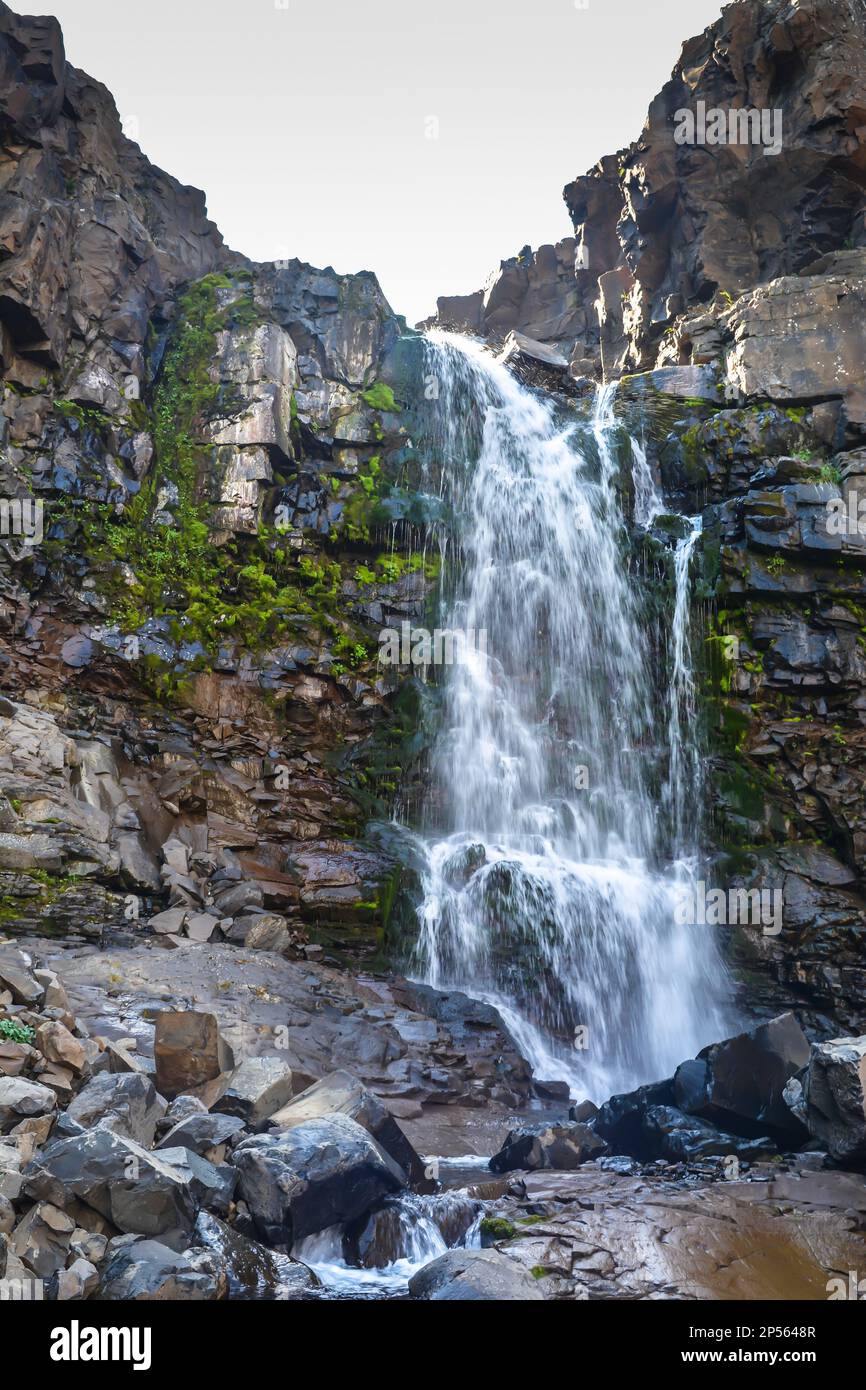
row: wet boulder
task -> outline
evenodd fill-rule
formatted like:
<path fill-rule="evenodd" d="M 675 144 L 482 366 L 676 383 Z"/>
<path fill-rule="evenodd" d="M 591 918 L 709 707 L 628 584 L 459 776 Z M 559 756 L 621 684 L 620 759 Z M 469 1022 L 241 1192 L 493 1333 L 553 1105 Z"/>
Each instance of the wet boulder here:
<path fill-rule="evenodd" d="M 341 1070 L 330 1074 L 307 1089 L 271 1117 L 271 1127 L 280 1130 L 330 1114 L 344 1114 L 362 1126 L 402 1169 L 413 1184 L 424 1180 L 424 1164 L 384 1103 L 349 1072 Z"/>
<path fill-rule="evenodd" d="M 833 1159 L 842 1164 L 866 1167 L 866 1035 L 833 1040 L 813 1046 L 808 1066 L 802 1078 L 802 1111 L 810 1134 L 825 1147 Z"/>
<path fill-rule="evenodd" d="M 161 1237 L 164 1243 L 181 1249 L 195 1220 L 197 1206 L 190 1171 L 173 1167 L 161 1156 L 149 1152 L 133 1141 L 108 1130 L 89 1130 L 78 1136 L 50 1143 L 23 1171 L 27 1196 L 65 1208 L 73 1197 L 92 1208 L 122 1232 Z"/>
<path fill-rule="evenodd" d="M 110 1130 L 147 1147 L 153 1144 L 156 1129 L 166 1110 L 166 1103 L 157 1093 L 151 1079 L 140 1073 L 105 1073 L 95 1076 L 72 1101 L 65 1116 L 83 1130 L 95 1128 Z"/>
<path fill-rule="evenodd" d="M 160 1150 L 179 1146 L 217 1162 L 213 1157 L 215 1152 L 223 1153 L 228 1142 L 245 1129 L 244 1122 L 236 1117 L 217 1112 L 191 1113 L 177 1122 L 164 1136 L 156 1146 Z"/>
<path fill-rule="evenodd" d="M 648 1109 L 643 1117 L 642 1130 L 646 1155 L 674 1162 L 689 1162 L 715 1156 L 736 1158 L 751 1161 L 771 1157 L 777 1153 L 776 1143 L 767 1136 L 750 1139 L 724 1133 L 708 1122 L 670 1106 L 655 1106 Z"/>
<path fill-rule="evenodd" d="M 409 1291 L 413 1299 L 429 1301 L 544 1301 L 538 1281 L 526 1270 L 500 1251 L 455 1249 L 448 1251 L 427 1265 L 410 1280 Z"/>
<path fill-rule="evenodd" d="M 343 1114 L 331 1114 L 295 1125 L 275 1134 L 253 1136 L 239 1143 L 232 1158 L 239 1173 L 239 1191 L 248 1207 L 258 1232 L 269 1245 L 289 1248 L 297 1240 L 331 1226 L 351 1222 L 386 1197 L 406 1186 L 406 1174 L 360 1124 Z"/>
<path fill-rule="evenodd" d="M 185 1255 L 156 1240 L 123 1237 L 110 1243 L 101 1277 L 98 1298 L 105 1301 L 206 1301 L 218 1297 L 218 1283 L 212 1274 L 199 1268 Z"/>
<path fill-rule="evenodd" d="M 263 1128 L 274 1113 L 291 1100 L 293 1084 L 292 1070 L 283 1060 L 273 1057 L 250 1057 L 243 1060 L 234 1071 L 228 1084 L 219 1101 L 220 1110 L 226 1115 L 238 1118 L 251 1129 Z"/>
<path fill-rule="evenodd" d="M 499 1173 L 517 1170 L 535 1171 L 540 1169 L 573 1170 L 591 1158 L 598 1157 L 607 1152 L 606 1142 L 586 1124 L 579 1123 L 523 1125 L 507 1134 L 501 1149 L 490 1160 L 490 1170 Z"/>
<path fill-rule="evenodd" d="M 200 1212 L 192 1237 L 194 1247 L 209 1249 L 223 1272 L 229 1298 L 239 1300 L 300 1300 L 314 1297 L 321 1284 L 315 1273 L 301 1262 L 269 1249 L 228 1226 L 210 1213 Z"/>
<path fill-rule="evenodd" d="M 7 1133 L 24 1119 L 47 1114 L 56 1107 L 56 1095 L 52 1089 L 40 1083 L 22 1078 L 0 1076 L 0 1133 Z"/>
<path fill-rule="evenodd" d="M 809 1060 L 811 1047 L 793 1013 L 786 1013 L 766 1023 L 703 1049 L 696 1059 L 683 1064 L 677 1071 L 674 1082 L 675 1103 L 679 1109 L 711 1121 L 726 1131 L 746 1137 L 772 1136 L 780 1143 L 797 1148 L 808 1136 L 785 1102 L 784 1091 L 787 1083 Z"/>
<path fill-rule="evenodd" d="M 162 1162 L 168 1165 L 188 1183 L 196 1210 L 203 1208 L 227 1217 L 237 1183 L 237 1171 L 229 1164 L 216 1164 L 186 1148 L 176 1146 L 161 1149 L 158 1156 Z"/>
<path fill-rule="evenodd" d="M 643 1086 L 631 1092 L 615 1095 L 602 1105 L 594 1119 L 594 1129 L 608 1144 L 613 1154 L 624 1154 L 639 1158 L 654 1156 L 647 1152 L 643 1124 L 647 1111 L 654 1106 L 665 1106 L 675 1104 L 673 1078 Z"/>

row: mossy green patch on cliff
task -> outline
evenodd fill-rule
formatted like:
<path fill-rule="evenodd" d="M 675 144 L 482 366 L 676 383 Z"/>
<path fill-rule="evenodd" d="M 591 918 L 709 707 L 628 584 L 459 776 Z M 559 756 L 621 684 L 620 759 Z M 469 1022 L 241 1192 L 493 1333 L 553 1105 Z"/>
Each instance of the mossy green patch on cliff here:
<path fill-rule="evenodd" d="M 361 393 L 362 400 L 372 409 L 388 413 L 396 413 L 399 408 L 395 399 L 392 388 L 383 382 L 377 382 Z"/>
<path fill-rule="evenodd" d="M 217 335 L 223 330 L 250 327 L 261 321 L 248 280 L 214 273 L 191 285 L 179 301 L 174 325 L 147 418 L 154 441 L 154 463 L 138 494 L 119 513 L 113 505 L 88 503 L 77 507 L 75 514 L 99 581 L 111 604 L 110 618 L 127 634 L 136 634 L 147 619 L 160 619 L 172 642 L 187 646 L 182 668 L 152 651 L 139 666 L 146 681 L 161 693 L 174 692 L 190 670 L 210 668 L 224 641 L 236 635 L 247 649 L 256 650 L 314 628 L 323 635 L 341 636 L 347 664 L 358 665 L 367 655 L 354 628 L 341 614 L 340 591 L 343 578 L 341 563 L 290 548 L 277 530 L 261 526 L 256 534 L 234 534 L 222 546 L 213 543 L 213 512 L 206 488 L 214 450 L 206 440 L 207 419 L 232 407 L 212 369 L 217 353 Z M 361 492 L 366 504 L 375 504 L 381 471 L 375 456 L 361 479 Z M 236 291 L 230 299 L 220 291 Z"/>

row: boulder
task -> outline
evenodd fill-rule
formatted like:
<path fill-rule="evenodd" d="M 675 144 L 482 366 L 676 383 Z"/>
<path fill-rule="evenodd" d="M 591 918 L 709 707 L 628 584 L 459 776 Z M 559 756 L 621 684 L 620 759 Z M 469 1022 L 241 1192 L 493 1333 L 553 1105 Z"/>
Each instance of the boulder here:
<path fill-rule="evenodd" d="M 643 1153 L 646 1158 L 663 1158 L 672 1162 L 689 1162 L 711 1157 L 735 1157 L 742 1160 L 753 1161 L 774 1156 L 777 1152 L 776 1143 L 767 1136 L 749 1139 L 725 1133 L 706 1121 L 670 1106 L 648 1107 L 642 1121 Z"/>
<path fill-rule="evenodd" d="M 209 1249 L 218 1261 L 227 1283 L 227 1297 L 239 1300 L 300 1300 L 314 1297 L 321 1286 L 318 1277 L 304 1264 L 272 1250 L 244 1236 L 209 1213 L 200 1212 L 192 1237 L 194 1246 Z"/>
<path fill-rule="evenodd" d="M 232 1069 L 234 1063 L 231 1050 L 219 1034 L 217 1018 L 213 1014 L 193 1011 L 163 1011 L 157 1015 L 155 1027 L 154 1054 L 156 1066 L 156 1085 L 160 1093 L 170 1099 L 181 1093 L 194 1089 Z"/>
<path fill-rule="evenodd" d="M 188 1182 L 196 1209 L 203 1208 L 227 1217 L 237 1184 L 237 1173 L 234 1167 L 223 1163 L 217 1164 L 181 1146 L 160 1149 L 158 1157 L 175 1172 Z"/>
<path fill-rule="evenodd" d="M 169 1102 L 164 1115 L 157 1126 L 157 1136 L 161 1139 L 176 1125 L 185 1119 L 193 1115 L 200 1115 L 209 1113 L 207 1108 L 197 1096 L 182 1094 Z"/>
<path fill-rule="evenodd" d="M 33 977 L 36 982 L 43 987 L 45 992 L 42 1006 L 46 1009 L 56 1008 L 65 1012 L 69 1012 L 69 1002 L 65 989 L 56 973 L 49 969 L 43 968 L 33 970 Z"/>
<path fill-rule="evenodd" d="M 186 1256 L 155 1240 L 125 1237 L 110 1242 L 99 1286 L 99 1299 L 107 1301 L 204 1301 L 217 1298 L 218 1293 L 217 1282 L 213 1275 L 196 1267 Z"/>
<path fill-rule="evenodd" d="M 106 1129 L 133 1140 L 146 1148 L 153 1144 L 157 1126 L 166 1111 L 166 1103 L 157 1093 L 149 1078 L 139 1073 L 108 1073 L 98 1074 L 84 1087 L 70 1104 L 65 1115 L 83 1129 Z"/>
<path fill-rule="evenodd" d="M 603 1154 L 608 1150 L 605 1141 L 583 1123 L 543 1124 L 522 1125 L 508 1133 L 499 1152 L 492 1157 L 489 1165 L 492 1171 L 500 1173 L 517 1170 L 550 1169 L 564 1171 L 576 1168 L 589 1159 Z"/>
<path fill-rule="evenodd" d="M 32 1116 L 41 1116 L 55 1109 L 56 1103 L 56 1093 L 49 1087 L 40 1083 L 22 1078 L 0 1076 L 0 1133 L 7 1133 L 22 1120 Z"/>
<path fill-rule="evenodd" d="M 205 1112 L 189 1114 L 172 1127 L 157 1144 L 157 1149 L 183 1147 L 203 1157 L 209 1157 L 214 1150 L 222 1150 L 230 1139 L 245 1129 L 244 1120 L 218 1112 Z"/>
<path fill-rule="evenodd" d="M 747 1137 L 771 1136 L 781 1143 L 797 1147 L 807 1138 L 802 1127 L 785 1102 L 783 1094 L 787 1081 L 805 1066 L 810 1056 L 809 1044 L 794 1014 L 786 1013 L 766 1023 L 703 1049 L 695 1060 L 684 1064 L 677 1072 L 674 1082 L 675 1103 L 679 1109 L 710 1120 L 724 1130 Z"/>
<path fill-rule="evenodd" d="M 194 1222 L 197 1205 L 190 1171 L 172 1167 L 163 1156 L 150 1153 L 135 1142 L 109 1130 L 94 1130 L 52 1143 L 24 1169 L 25 1190 L 29 1196 L 64 1208 L 73 1197 L 86 1204 L 123 1232 L 162 1237 L 165 1243 L 181 1249 Z"/>
<path fill-rule="evenodd" d="M 290 929 L 285 918 L 277 914 L 265 914 L 253 919 L 244 930 L 243 941 L 246 948 L 273 952 L 281 954 L 288 953 L 298 942 L 297 933 Z"/>
<path fill-rule="evenodd" d="M 637 1157 L 643 1156 L 645 1141 L 643 1130 L 643 1120 L 649 1108 L 655 1105 L 674 1105 L 674 1083 L 673 1078 L 638 1088 L 634 1091 L 613 1096 L 600 1108 L 594 1122 L 594 1128 L 608 1143 L 613 1154 L 626 1154 Z"/>
<path fill-rule="evenodd" d="M 37 1009 L 45 998 L 46 986 L 37 979 L 31 967 L 30 957 L 16 948 L 3 946 L 0 950 L 0 992 L 7 989 L 11 992 L 14 1002 Z"/>
<path fill-rule="evenodd" d="M 47 1202 L 40 1202 L 33 1206 L 14 1229 L 9 1245 L 10 1250 L 21 1259 L 26 1266 L 41 1278 L 47 1278 L 63 1268 L 67 1259 L 71 1238 L 75 1228 L 75 1221 L 62 1210 Z"/>
<path fill-rule="evenodd" d="M 293 1085 L 292 1071 L 288 1064 L 276 1057 L 250 1057 L 243 1060 L 233 1073 L 219 1100 L 220 1109 L 225 1115 L 235 1117 L 252 1129 L 262 1128 L 273 1115 L 291 1099 Z"/>
<path fill-rule="evenodd" d="M 494 1250 L 475 1250 L 455 1249 L 446 1252 L 420 1270 L 408 1283 L 411 1298 L 429 1301 L 543 1301 L 543 1295 L 537 1280 L 526 1270 L 505 1254 Z"/>
<path fill-rule="evenodd" d="M 57 1301 L 82 1301 L 89 1298 L 99 1287 L 99 1274 L 97 1268 L 85 1258 L 76 1258 L 66 1269 L 58 1271 L 57 1288 Z"/>
<path fill-rule="evenodd" d="M 382 1101 L 349 1072 L 342 1070 L 328 1074 L 271 1116 L 271 1127 L 280 1130 L 331 1114 L 345 1114 L 366 1129 L 376 1142 L 400 1167 L 413 1184 L 424 1181 L 424 1163 Z"/>
<path fill-rule="evenodd" d="M 866 1167 L 866 1036 L 837 1039 L 812 1046 L 809 1063 L 802 1081 L 802 1097 L 806 1123 L 810 1134 L 822 1144 L 836 1162 Z"/>
<path fill-rule="evenodd" d="M 268 1244 L 290 1248 L 295 1241 L 333 1225 L 351 1222 L 389 1194 L 407 1185 L 404 1172 L 359 1123 L 342 1114 L 332 1114 L 295 1125 L 276 1134 L 254 1136 L 240 1142 L 232 1158 L 240 1174 L 239 1190 L 249 1209 L 257 1229 Z"/>
<path fill-rule="evenodd" d="M 75 1072 L 82 1073 L 87 1067 L 87 1055 L 83 1044 L 60 1021 L 52 1020 L 41 1025 L 36 1031 L 35 1043 L 46 1059 L 50 1062 L 71 1068 Z"/>

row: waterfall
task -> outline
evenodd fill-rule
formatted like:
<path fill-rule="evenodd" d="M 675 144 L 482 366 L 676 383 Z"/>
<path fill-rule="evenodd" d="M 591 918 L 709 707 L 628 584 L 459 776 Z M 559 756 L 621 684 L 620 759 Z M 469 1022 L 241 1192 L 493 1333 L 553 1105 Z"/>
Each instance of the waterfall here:
<path fill-rule="evenodd" d="M 426 342 L 426 378 L 436 383 L 431 430 L 445 470 L 460 546 L 455 591 L 443 619 L 449 629 L 485 635 L 485 646 L 466 643 L 442 674 L 442 717 L 432 754 L 434 822 L 425 827 L 423 893 L 412 971 L 436 987 L 461 989 L 496 1005 L 538 1077 L 567 1080 L 575 1093 L 597 1098 L 662 1076 L 724 1030 L 726 977 L 710 930 L 676 924 L 674 907 L 686 868 L 665 831 L 665 789 L 673 806 L 688 804 L 681 783 L 695 774 L 684 715 L 693 691 L 688 666 L 688 562 L 691 550 L 679 549 L 670 692 L 653 689 L 652 655 L 639 586 L 629 574 L 626 529 L 617 486 L 622 432 L 613 415 L 613 387 L 600 390 L 591 420 L 558 424 L 551 405 L 526 388 L 480 345 L 454 335 L 432 333 Z M 644 454 L 632 440 L 629 454 L 646 515 L 659 509 Z M 667 778 L 659 778 L 658 753 L 670 742 Z"/>
<path fill-rule="evenodd" d="M 694 850 L 696 807 L 700 799 L 701 767 L 700 750 L 695 736 L 696 688 L 690 657 L 690 617 L 691 613 L 689 580 L 691 559 L 701 533 L 701 519 L 693 518 L 689 534 L 677 543 L 674 560 L 675 596 L 671 643 L 668 736 L 670 752 L 669 771 L 665 792 L 672 819 L 675 851 L 682 855 Z"/>

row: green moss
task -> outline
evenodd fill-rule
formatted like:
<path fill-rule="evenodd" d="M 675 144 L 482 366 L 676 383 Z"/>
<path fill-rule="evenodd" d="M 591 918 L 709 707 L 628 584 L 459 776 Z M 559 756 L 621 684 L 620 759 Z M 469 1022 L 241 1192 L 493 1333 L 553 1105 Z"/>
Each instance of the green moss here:
<path fill-rule="evenodd" d="M 183 295 L 146 422 L 154 437 L 154 465 L 138 494 L 119 515 L 111 504 L 72 503 L 72 510 L 98 582 L 111 604 L 110 618 L 127 634 L 135 633 L 149 617 L 165 619 L 172 640 L 199 651 L 176 669 L 152 654 L 140 661 L 141 676 L 159 694 L 176 694 L 191 671 L 210 668 L 221 645 L 235 633 L 250 650 L 284 640 L 312 622 L 323 635 L 344 632 L 353 665 L 364 659 L 353 630 L 340 615 L 341 564 L 301 554 L 284 545 L 277 531 L 262 527 L 257 535 L 234 536 L 222 547 L 212 543 L 212 505 L 205 492 L 213 454 L 204 429 L 209 418 L 232 408 L 211 376 L 218 332 L 226 328 L 249 327 L 260 321 L 249 279 L 220 274 L 203 277 Z M 373 458 L 365 475 L 370 493 L 377 494 L 381 469 L 378 458 Z M 160 496 L 167 487 L 176 499 L 168 506 L 173 524 L 160 524 Z M 219 304 L 219 290 L 240 288 L 244 291 L 225 306 Z"/>
<path fill-rule="evenodd" d="M 480 1231 L 482 1235 L 494 1240 L 504 1241 L 514 1238 L 517 1233 L 514 1225 L 504 1217 L 485 1216 L 480 1223 Z"/>
<path fill-rule="evenodd" d="M 362 400 L 373 409 L 389 413 L 396 413 L 399 408 L 396 401 L 391 387 L 382 382 L 378 382 L 361 393 Z"/>
<path fill-rule="evenodd" d="M 57 399 L 53 405 L 53 409 L 65 418 L 77 420 L 81 425 L 86 425 L 101 429 L 106 427 L 112 423 L 111 418 L 104 412 L 98 408 L 84 406 L 79 403 L 66 399 Z"/>

